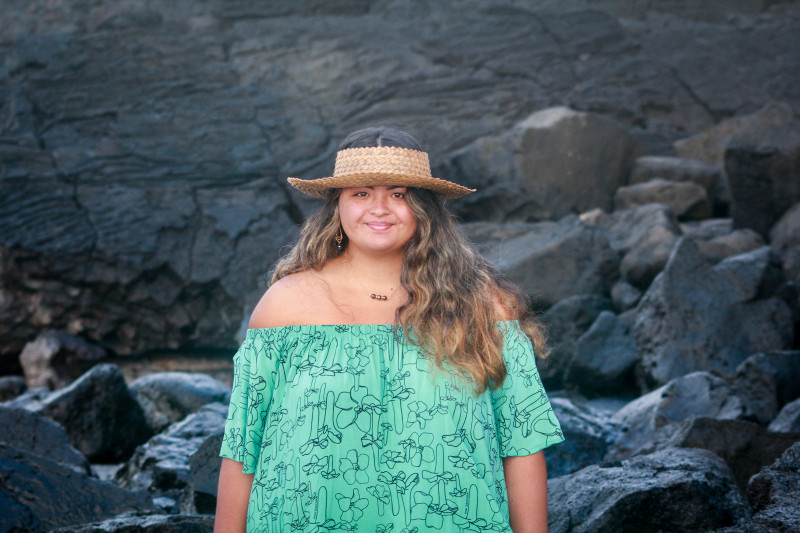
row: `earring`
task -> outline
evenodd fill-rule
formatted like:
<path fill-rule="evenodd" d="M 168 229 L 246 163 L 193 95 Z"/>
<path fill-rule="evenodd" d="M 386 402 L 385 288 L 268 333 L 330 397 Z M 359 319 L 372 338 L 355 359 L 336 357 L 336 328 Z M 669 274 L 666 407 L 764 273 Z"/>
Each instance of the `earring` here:
<path fill-rule="evenodd" d="M 335 236 L 335 241 L 337 249 L 337 250 L 341 251 L 343 247 L 342 244 L 343 239 L 343 235 L 342 228 L 340 227 L 337 232 Z"/>

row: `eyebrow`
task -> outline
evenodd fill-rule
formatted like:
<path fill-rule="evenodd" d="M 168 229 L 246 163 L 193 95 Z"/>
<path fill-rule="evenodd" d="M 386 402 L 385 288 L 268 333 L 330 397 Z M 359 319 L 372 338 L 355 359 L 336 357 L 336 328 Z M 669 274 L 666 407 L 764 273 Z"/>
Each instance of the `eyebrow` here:
<path fill-rule="evenodd" d="M 387 186 L 388 189 L 407 188 L 405 189 L 409 188 L 406 186 L 394 185 L 392 186 Z M 374 190 L 374 186 L 362 186 L 360 187 L 355 187 L 358 188 L 365 188 L 369 189 Z"/>

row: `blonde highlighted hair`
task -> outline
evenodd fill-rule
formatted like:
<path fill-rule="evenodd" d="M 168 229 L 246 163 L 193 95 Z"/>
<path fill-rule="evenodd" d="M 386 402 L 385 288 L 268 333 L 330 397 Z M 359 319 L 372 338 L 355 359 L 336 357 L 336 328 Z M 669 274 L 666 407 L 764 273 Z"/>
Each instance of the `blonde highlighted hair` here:
<path fill-rule="evenodd" d="M 526 296 L 470 246 L 459 229 L 454 218 L 431 192 L 423 189 L 409 188 L 406 197 L 410 209 L 417 219 L 417 230 L 406 245 L 401 273 L 401 282 L 410 297 L 397 311 L 394 323 L 409 332 L 408 341 L 418 345 L 445 373 L 455 372 L 473 383 L 477 394 L 501 386 L 506 376 L 506 370 L 502 355 L 504 333 L 496 326 L 499 320 L 518 320 L 522 329 L 531 338 L 536 356 L 547 357 L 544 329 L 529 313 Z M 309 269 L 319 270 L 330 260 L 340 255 L 347 244 L 346 235 L 341 250 L 336 246 L 335 237 L 340 227 L 338 204 L 339 191 L 335 189 L 320 210 L 304 223 L 297 242 L 288 254 L 277 263 L 272 276 L 272 283 L 290 274 Z M 374 130 L 379 132 L 378 140 L 366 141 L 381 146 L 381 136 L 388 137 L 397 130 L 374 128 L 356 133 Z M 412 137 L 400 132 L 412 140 L 414 145 L 400 147 L 420 149 Z M 340 149 L 353 147 L 347 138 Z M 410 144 L 406 137 L 396 144 Z"/>

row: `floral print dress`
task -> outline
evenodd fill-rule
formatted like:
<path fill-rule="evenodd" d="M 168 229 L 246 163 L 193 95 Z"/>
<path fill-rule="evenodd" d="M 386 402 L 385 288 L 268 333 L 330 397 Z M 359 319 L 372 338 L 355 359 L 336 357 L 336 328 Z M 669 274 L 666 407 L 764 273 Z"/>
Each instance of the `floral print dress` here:
<path fill-rule="evenodd" d="M 504 334 L 504 356 L 508 375 L 501 388 L 476 395 L 471 384 L 449 377 L 407 340 L 402 329 L 387 325 L 307 325 L 247 330 L 246 338 L 236 354 L 232 398 L 220 455 L 243 464 L 243 473 L 254 473 L 247 520 L 248 531 L 347 532 L 510 531 L 502 457 L 529 455 L 564 439 L 539 377 L 531 345 L 516 321 L 498 323 Z"/>

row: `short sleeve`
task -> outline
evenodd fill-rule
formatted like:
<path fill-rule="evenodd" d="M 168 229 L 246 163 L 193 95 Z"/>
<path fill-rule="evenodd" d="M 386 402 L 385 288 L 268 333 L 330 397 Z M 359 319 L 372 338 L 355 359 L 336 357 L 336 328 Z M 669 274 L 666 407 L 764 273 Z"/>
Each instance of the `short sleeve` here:
<path fill-rule="evenodd" d="M 243 463 L 243 473 L 254 473 L 266 422 L 266 416 L 272 397 L 279 352 L 276 340 L 267 329 L 249 329 L 244 341 L 234 356 L 234 366 L 231 399 L 220 452 L 219 456 Z"/>
<path fill-rule="evenodd" d="M 507 377 L 501 387 L 491 392 L 491 396 L 499 443 L 501 457 L 532 455 L 545 448 L 564 440 L 560 425 L 555 416 L 537 370 L 533 348 L 529 339 L 521 330 L 517 321 L 509 321 L 498 324 L 504 334 L 504 342 L 503 355 L 507 370 Z"/>

